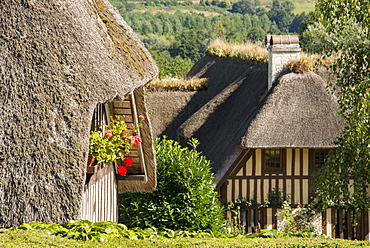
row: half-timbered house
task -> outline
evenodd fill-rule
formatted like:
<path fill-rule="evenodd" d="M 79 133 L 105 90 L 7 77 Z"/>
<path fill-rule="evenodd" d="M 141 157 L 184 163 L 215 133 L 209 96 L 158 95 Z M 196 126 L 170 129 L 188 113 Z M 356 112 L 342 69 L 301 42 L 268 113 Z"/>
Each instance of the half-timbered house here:
<path fill-rule="evenodd" d="M 199 148 L 213 163 L 213 171 L 216 175 L 217 187 L 222 203 L 234 202 L 239 198 L 253 201 L 260 204 L 268 201 L 269 194 L 277 192 L 294 207 L 299 204 L 304 206 L 314 199 L 314 185 L 311 174 L 322 165 L 327 154 L 333 147 L 332 143 L 339 134 L 343 124 L 338 114 L 339 108 L 337 96 L 330 89 L 331 78 L 327 70 L 322 68 L 316 71 L 302 74 L 288 73 L 285 69 L 288 60 L 299 57 L 300 50 L 297 36 L 270 36 L 266 39 L 269 52 L 269 68 L 264 71 L 260 69 L 246 71 L 247 75 L 240 81 L 236 80 L 230 84 L 229 88 L 234 87 L 232 91 L 223 90 L 195 113 L 178 128 L 177 132 L 183 143 L 190 137 L 197 137 L 201 144 Z M 353 213 L 329 208 L 322 215 L 322 232 L 332 237 L 365 239 L 369 232 L 368 213 L 363 213 L 359 226 L 352 226 Z M 250 233 L 254 225 L 263 228 L 278 228 L 277 209 L 270 208 L 262 210 L 256 208 L 241 212 L 240 220 Z M 255 80 L 262 76 L 257 74 L 265 73 L 265 81 Z M 227 215 L 230 219 L 234 215 L 228 211 Z"/>

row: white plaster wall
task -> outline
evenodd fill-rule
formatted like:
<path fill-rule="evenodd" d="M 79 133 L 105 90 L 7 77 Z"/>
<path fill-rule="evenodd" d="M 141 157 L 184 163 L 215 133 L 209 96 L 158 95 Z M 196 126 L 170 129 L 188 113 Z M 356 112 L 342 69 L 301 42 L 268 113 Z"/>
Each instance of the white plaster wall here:
<path fill-rule="evenodd" d="M 282 71 L 283 71 L 290 60 L 296 59 L 300 57 L 300 50 L 299 45 L 297 46 L 281 45 L 279 47 L 275 46 L 270 46 L 268 50 L 269 50 L 268 82 L 268 88 L 269 90 L 272 86 L 274 82 L 279 76 Z"/>

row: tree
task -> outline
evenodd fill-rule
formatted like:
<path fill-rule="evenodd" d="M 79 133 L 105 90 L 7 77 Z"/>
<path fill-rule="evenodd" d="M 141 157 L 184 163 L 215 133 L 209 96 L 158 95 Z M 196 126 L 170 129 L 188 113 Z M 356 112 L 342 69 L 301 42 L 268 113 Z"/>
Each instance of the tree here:
<path fill-rule="evenodd" d="M 289 28 L 289 31 L 292 33 L 299 33 L 300 29 L 302 25 L 302 21 L 303 22 L 305 21 L 307 17 L 306 18 L 306 14 L 307 13 L 303 12 L 299 15 L 296 15 L 291 24 Z"/>
<path fill-rule="evenodd" d="M 266 34 L 267 33 L 263 30 L 259 28 L 251 28 L 247 36 L 247 39 L 253 41 L 255 43 L 262 43 L 264 41 Z"/>
<path fill-rule="evenodd" d="M 232 9 L 229 11 L 233 13 L 250 14 L 255 14 L 255 8 L 254 3 L 250 0 L 242 0 L 238 2 L 236 2 L 232 5 Z"/>
<path fill-rule="evenodd" d="M 195 149 L 199 142 L 193 138 L 189 143 L 194 149 L 182 148 L 176 141 L 164 139 L 156 139 L 155 144 L 157 163 L 157 190 L 147 193 L 125 193 L 120 196 L 122 203 L 121 208 L 121 216 L 123 223 L 130 227 L 148 227 L 167 228 L 175 230 L 204 231 L 219 231 L 224 230 L 223 210 L 217 199 L 217 194 L 214 190 L 215 184 L 215 179 L 210 170 L 210 162 Z"/>
<path fill-rule="evenodd" d="M 355 24 L 362 28 L 365 38 L 361 40 L 355 46 L 346 46 L 341 43 L 336 42 L 330 52 L 340 56 L 332 68 L 337 78 L 336 86 L 339 92 L 340 113 L 344 120 L 346 125 L 341 134 L 335 142 L 337 146 L 329 156 L 324 167 L 318 171 L 315 177 L 317 181 L 317 197 L 327 206 L 336 206 L 348 208 L 352 207 L 357 210 L 370 210 L 370 198 L 367 190 L 370 185 L 370 74 L 369 66 L 370 62 L 370 15 L 369 10 L 370 2 L 358 0 L 351 1 L 339 0 L 319 0 L 317 3 L 318 21 L 325 27 L 328 32 L 334 33 L 337 37 L 341 36 L 348 25 Z"/>
<path fill-rule="evenodd" d="M 268 12 L 268 15 L 271 21 L 276 23 L 276 24 L 281 32 L 283 32 L 288 33 L 289 31 L 290 26 L 295 17 L 293 13 L 292 12 L 294 9 L 294 5 L 292 2 L 288 1 L 281 2 L 278 0 L 274 0 L 271 8 Z"/>
<path fill-rule="evenodd" d="M 205 30 L 190 29 L 178 34 L 175 38 L 175 42 L 170 50 L 171 56 L 175 57 L 178 55 L 185 59 L 188 58 L 195 62 L 204 56 L 205 50 L 208 44 L 208 38 L 207 40 L 208 35 Z"/>

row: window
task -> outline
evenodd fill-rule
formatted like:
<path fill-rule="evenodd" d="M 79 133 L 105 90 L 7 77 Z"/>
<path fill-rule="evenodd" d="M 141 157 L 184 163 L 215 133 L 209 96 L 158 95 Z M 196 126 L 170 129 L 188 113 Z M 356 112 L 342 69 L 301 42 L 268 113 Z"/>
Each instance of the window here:
<path fill-rule="evenodd" d="M 314 164 L 315 168 L 321 168 L 323 165 L 327 156 L 328 156 L 329 150 L 319 149 L 315 149 L 314 152 Z"/>
<path fill-rule="evenodd" d="M 96 108 L 94 110 L 91 125 L 91 131 L 96 131 L 98 124 L 102 124 L 103 123 L 108 124 L 108 113 L 106 104 L 97 104 Z"/>
<path fill-rule="evenodd" d="M 282 156 L 283 150 L 281 149 L 265 149 L 264 152 L 263 158 L 264 160 L 265 170 L 270 171 L 281 171 L 283 168 Z"/>

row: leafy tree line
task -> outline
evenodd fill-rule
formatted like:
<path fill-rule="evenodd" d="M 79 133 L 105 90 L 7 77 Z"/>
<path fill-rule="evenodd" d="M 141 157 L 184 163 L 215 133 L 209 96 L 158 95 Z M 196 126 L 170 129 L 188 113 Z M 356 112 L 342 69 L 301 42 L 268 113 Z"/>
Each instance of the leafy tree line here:
<path fill-rule="evenodd" d="M 124 19 L 135 31 L 155 58 L 167 58 L 164 60 L 156 60 L 160 70 L 160 76 L 182 76 L 187 72 L 190 65 L 189 60 L 193 63 L 205 55 L 205 50 L 210 41 L 217 38 L 230 42 L 242 43 L 248 40 L 256 42 L 262 42 L 267 34 L 298 33 L 300 27 L 302 22 L 306 17 L 305 13 L 298 15 L 293 14 L 294 7 L 292 3 L 287 1 L 274 0 L 270 8 L 263 6 L 256 0 L 244 0 L 231 4 L 230 2 L 217 0 L 209 1 L 200 1 L 199 5 L 189 1 L 179 2 L 170 0 L 160 1 L 145 1 L 145 8 L 151 8 L 151 6 L 171 6 L 186 5 L 188 10 L 194 10 L 194 12 L 183 13 L 178 11 L 173 14 L 160 12 L 154 13 L 149 12 L 131 11 L 136 8 L 143 8 L 143 5 L 134 4 L 131 2 L 123 0 L 110 0 L 120 11 Z M 214 12 L 214 15 L 205 16 L 196 12 L 197 10 Z M 161 63 L 166 61 L 166 65 Z M 216 15 L 217 10 L 220 14 Z"/>

